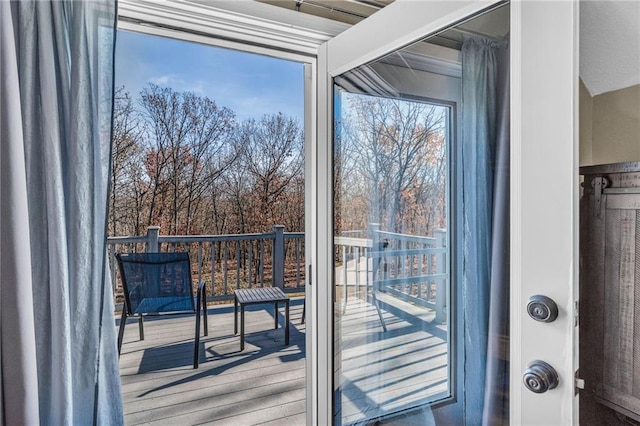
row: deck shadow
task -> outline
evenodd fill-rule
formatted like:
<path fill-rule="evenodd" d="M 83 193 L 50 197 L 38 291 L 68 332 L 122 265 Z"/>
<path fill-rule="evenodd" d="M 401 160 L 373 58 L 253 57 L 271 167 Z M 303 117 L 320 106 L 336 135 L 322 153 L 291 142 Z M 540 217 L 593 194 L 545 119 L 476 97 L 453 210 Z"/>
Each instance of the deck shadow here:
<path fill-rule="evenodd" d="M 222 351 L 214 346 L 206 349 L 202 347 L 206 342 L 201 340 L 200 361 L 200 369 L 192 370 L 193 374 L 163 385 L 150 389 L 139 395 L 141 397 L 179 385 L 197 381 L 206 377 L 219 375 L 238 366 L 271 356 L 280 352 L 289 351 L 297 347 L 296 353 L 285 353 L 278 357 L 284 362 L 295 362 L 305 357 L 304 333 L 300 331 L 297 327 L 292 325 L 290 331 L 290 345 L 284 346 L 284 336 L 277 335 L 283 340 L 279 341 L 269 337 L 272 332 L 283 333 L 281 328 L 249 333 L 245 335 L 245 351 L 239 352 L 239 337 L 225 344 L 226 347 L 237 345 L 237 349 L 233 349 Z M 182 356 L 172 362 L 163 357 L 162 369 L 191 366 L 192 357 Z M 175 347 L 190 346 L 190 349 L 184 348 L 188 354 L 192 355 L 193 342 L 167 345 L 175 351 Z M 150 351 L 149 359 L 154 352 L 153 356 L 162 356 L 159 351 L 154 351 L 155 347 L 146 350 L 140 365 L 140 371 L 145 364 L 146 351 Z M 211 368 L 207 368 L 207 363 L 215 360 L 219 364 Z M 283 315 L 279 313 L 280 321 L 284 321 Z M 207 354 L 213 355 L 214 359 L 208 359 Z M 250 345 L 256 348 L 252 350 L 246 347 Z M 160 347 L 156 349 L 164 349 Z"/>

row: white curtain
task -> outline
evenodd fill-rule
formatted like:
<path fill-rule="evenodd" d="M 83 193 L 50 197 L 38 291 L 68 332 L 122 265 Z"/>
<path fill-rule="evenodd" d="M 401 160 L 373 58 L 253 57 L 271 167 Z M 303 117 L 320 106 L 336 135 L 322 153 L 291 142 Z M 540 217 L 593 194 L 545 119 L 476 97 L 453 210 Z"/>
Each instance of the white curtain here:
<path fill-rule="evenodd" d="M 509 92 L 508 48 L 506 44 L 478 37 L 466 37 L 463 42 L 462 53 L 463 124 L 462 135 L 463 177 L 463 291 L 465 366 L 465 423 L 469 425 L 493 425 L 508 424 L 508 392 L 509 248 Z"/>
<path fill-rule="evenodd" d="M 113 95 L 113 63 L 116 11 L 115 0 L 98 1 L 34 1 L 0 2 L 1 17 L 2 147 L 2 236 L 0 240 L 2 257 L 1 317 L 2 337 L 2 421 L 8 424 L 123 424 L 123 418 L 118 369 L 113 309 L 105 252 Z"/>
<path fill-rule="evenodd" d="M 38 424 L 39 418 L 36 367 L 36 349 L 32 293 L 30 243 L 28 222 L 24 220 L 27 216 L 27 197 L 19 87 L 16 83 L 18 78 L 16 47 L 13 41 L 13 22 L 11 18 L 11 5 L 7 2 L 0 2 L 0 186 L 1 190 L 0 217 L 0 376 L 1 383 L 0 390 L 0 423 L 5 424 Z"/>

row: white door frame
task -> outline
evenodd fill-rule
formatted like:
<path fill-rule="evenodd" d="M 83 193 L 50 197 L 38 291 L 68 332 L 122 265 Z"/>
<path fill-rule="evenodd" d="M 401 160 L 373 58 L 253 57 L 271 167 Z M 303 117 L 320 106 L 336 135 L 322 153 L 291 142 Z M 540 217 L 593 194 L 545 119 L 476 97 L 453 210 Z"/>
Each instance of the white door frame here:
<path fill-rule="evenodd" d="M 577 55 L 578 25 L 577 2 L 524 0 L 511 2 L 511 299 L 510 424 L 577 424 L 574 400 L 574 337 L 575 291 L 577 287 L 578 190 L 577 121 L 578 65 Z M 315 224 L 311 230 L 316 249 L 313 296 L 316 302 L 312 313 L 317 333 L 310 349 L 315 354 L 314 379 L 309 395 L 312 415 L 308 423 L 324 425 L 332 423 L 333 376 L 332 235 L 332 78 L 492 6 L 499 1 L 397 1 L 321 46 L 318 53 L 318 136 L 311 163 L 316 167 Z M 559 387 L 544 394 L 534 394 L 524 388 L 521 378 L 528 362 L 534 359 L 542 359 L 554 366 L 560 377 Z M 558 319 L 552 324 L 537 323 L 529 318 L 525 309 L 529 297 L 534 294 L 545 294 L 555 300 L 561 310 Z"/>
<path fill-rule="evenodd" d="M 579 196 L 578 171 L 578 3 L 565 1 L 524 1 L 512 3 L 511 11 L 511 91 L 511 302 L 511 340 L 510 369 L 511 379 L 510 404 L 512 424 L 578 424 L 574 374 L 576 370 L 576 298 L 578 285 L 578 200 Z M 523 387 L 521 376 L 528 362 L 542 358 L 556 369 L 561 379 L 558 388 L 544 394 L 534 395 Z M 536 293 L 549 296 L 558 304 L 560 315 L 554 323 L 546 324 L 531 320 L 525 310 L 529 297 Z"/>
<path fill-rule="evenodd" d="M 305 345 L 306 405 L 306 424 L 314 424 L 317 417 L 317 394 L 315 387 L 318 380 L 318 373 L 316 357 L 319 352 L 318 348 L 319 334 L 316 324 L 317 310 L 317 283 L 316 272 L 312 268 L 317 251 L 317 242 L 314 225 L 317 221 L 317 197 L 315 178 L 317 174 L 317 162 L 312 160 L 316 157 L 318 126 L 317 128 L 318 98 L 317 87 L 318 75 L 317 60 L 304 65 L 305 112 L 304 119 L 305 145 L 304 149 L 305 157 L 305 259 L 305 264 L 307 280 L 305 292 Z"/>
<path fill-rule="evenodd" d="M 318 93 L 317 88 L 318 62 L 316 56 L 317 43 L 330 35 L 317 29 L 303 30 L 308 23 L 301 15 L 299 24 L 279 25 L 252 18 L 242 12 L 258 13 L 255 9 L 279 11 L 267 5 L 236 2 L 217 5 L 213 4 L 198 5 L 175 2 L 163 2 L 120 0 L 118 14 L 118 29 L 181 40 L 268 56 L 302 63 L 304 68 L 304 104 L 305 200 L 305 266 L 307 273 L 307 284 L 319 281 L 310 273 L 317 248 L 314 225 L 317 220 L 317 202 L 319 198 L 316 191 L 317 162 L 313 160 L 316 156 L 318 130 L 317 125 Z M 325 335 L 316 331 L 315 322 L 316 315 L 317 286 L 307 285 L 305 293 L 306 314 L 305 353 L 306 381 L 306 424 L 314 424 L 317 417 L 317 394 L 315 387 L 318 380 L 318 370 L 314 355 L 320 353 L 318 343 Z"/>

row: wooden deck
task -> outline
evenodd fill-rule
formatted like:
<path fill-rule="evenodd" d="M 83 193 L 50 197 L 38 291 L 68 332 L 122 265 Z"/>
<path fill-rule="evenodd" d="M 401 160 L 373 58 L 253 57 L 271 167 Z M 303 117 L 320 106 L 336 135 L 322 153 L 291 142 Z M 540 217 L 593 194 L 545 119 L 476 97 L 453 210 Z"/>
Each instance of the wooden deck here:
<path fill-rule="evenodd" d="M 161 425 L 231 424 L 235 426 L 259 424 L 272 424 L 301 425 L 305 423 L 305 324 L 301 325 L 302 299 L 292 300 L 291 315 L 290 346 L 284 346 L 284 328 L 273 329 L 273 304 L 246 307 L 246 325 L 245 350 L 241 353 L 239 337 L 233 334 L 233 305 L 209 307 L 209 336 L 201 339 L 200 369 L 194 370 L 192 364 L 194 328 L 194 316 L 145 320 L 145 341 L 139 341 L 137 321 L 127 322 L 120 361 L 120 366 L 126 425 L 148 424 Z M 281 308 L 279 316 L 281 326 L 284 320 Z"/>
<path fill-rule="evenodd" d="M 246 307 L 246 350 L 239 353 L 239 337 L 233 334 L 233 305 L 209 307 L 209 336 L 201 340 L 200 368 L 196 371 L 192 368 L 194 317 L 151 319 L 145 322 L 145 341 L 138 341 L 138 325 L 134 320 L 127 324 L 120 363 L 126 425 L 149 424 L 180 425 L 213 424 L 238 426 L 264 424 L 293 426 L 305 424 L 305 325 L 300 323 L 302 311 L 302 299 L 293 299 L 291 305 L 291 340 L 289 346 L 284 346 L 284 329 L 273 330 L 272 304 Z M 351 297 L 342 317 L 342 353 L 336 366 L 342 373 L 341 413 L 345 422 L 357 422 L 439 398 L 447 389 L 447 358 L 446 327 L 431 324 L 432 313 L 382 296 L 383 312 L 389 330 L 383 333 L 373 305 Z M 284 320 L 282 308 L 279 315 L 281 326 Z"/>
<path fill-rule="evenodd" d="M 351 298 L 341 318 L 342 342 L 342 355 L 336 358 L 336 368 L 341 374 L 341 392 L 340 405 L 335 408 L 340 412 L 344 424 L 368 424 L 369 420 L 445 398 L 448 393 L 448 351 L 446 326 L 433 323 L 434 312 L 401 301 L 389 295 L 378 293 L 381 310 L 388 331 L 383 331 L 377 312 L 371 303 Z M 337 341 L 334 347 L 340 347 Z"/>

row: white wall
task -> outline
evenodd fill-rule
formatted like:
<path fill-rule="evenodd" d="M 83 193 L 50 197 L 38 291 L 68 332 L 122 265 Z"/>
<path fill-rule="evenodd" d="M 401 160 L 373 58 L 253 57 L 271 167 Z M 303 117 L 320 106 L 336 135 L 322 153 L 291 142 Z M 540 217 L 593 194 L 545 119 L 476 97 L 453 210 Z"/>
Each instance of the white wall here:
<path fill-rule="evenodd" d="M 580 166 L 590 165 L 594 165 L 593 158 L 592 128 L 593 126 L 593 98 L 588 91 L 581 78 L 580 80 L 579 85 L 579 162 Z"/>
<path fill-rule="evenodd" d="M 636 85 L 622 89 L 605 93 L 592 97 L 581 82 L 580 89 L 580 165 L 602 164 L 631 161 L 640 161 L 640 85 Z"/>

